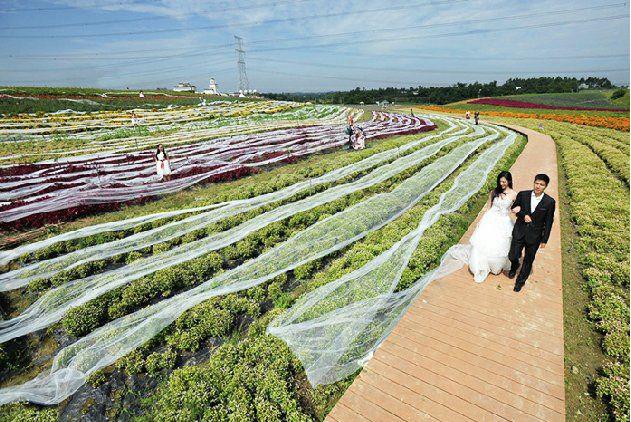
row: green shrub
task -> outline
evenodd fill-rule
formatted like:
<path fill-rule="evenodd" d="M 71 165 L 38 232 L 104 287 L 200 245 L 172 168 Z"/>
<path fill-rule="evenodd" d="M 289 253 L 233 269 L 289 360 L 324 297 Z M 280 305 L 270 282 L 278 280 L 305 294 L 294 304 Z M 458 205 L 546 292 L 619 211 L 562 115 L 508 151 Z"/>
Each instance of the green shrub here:
<path fill-rule="evenodd" d="M 611 99 L 613 100 L 624 97 L 626 94 L 627 93 L 627 89 L 623 88 L 622 88 L 615 90 L 611 95 Z"/>
<path fill-rule="evenodd" d="M 282 420 L 309 421 L 313 419 L 301 406 L 298 394 L 300 365 L 283 342 L 270 336 L 263 336 L 247 339 L 237 345 L 227 344 L 219 348 L 207 364 L 179 369 L 173 372 L 166 383 L 159 389 L 152 413 L 156 419 L 171 420 L 195 419 L 200 420 L 219 420 L 242 421 L 251 420 L 274 421 Z"/>
<path fill-rule="evenodd" d="M 630 405 L 629 396 L 629 366 L 618 363 L 607 362 L 603 368 L 603 375 L 596 380 L 596 394 L 602 398 L 608 400 L 614 419 L 621 422 L 629 420 L 629 409 Z"/>
<path fill-rule="evenodd" d="M 58 410 L 55 408 L 49 408 L 20 403 L 10 404 L 0 407 L 0 422 L 56 422 L 58 419 Z"/>

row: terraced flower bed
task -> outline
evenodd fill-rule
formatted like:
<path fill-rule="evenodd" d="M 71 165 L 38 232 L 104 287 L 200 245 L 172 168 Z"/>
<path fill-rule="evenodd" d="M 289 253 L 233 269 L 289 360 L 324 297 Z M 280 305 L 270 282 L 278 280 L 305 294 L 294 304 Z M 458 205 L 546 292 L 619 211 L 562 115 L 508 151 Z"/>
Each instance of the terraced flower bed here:
<path fill-rule="evenodd" d="M 622 110 L 620 108 L 604 107 L 592 107 L 570 106 L 562 106 L 539 103 L 530 102 L 504 98 L 497 98 L 487 97 L 485 98 L 479 98 L 468 101 L 469 104 L 478 104 L 495 106 L 517 108 L 539 109 L 562 110 L 574 110 L 597 111 L 612 111 L 617 112 Z"/>
<path fill-rule="evenodd" d="M 151 197 L 179 191 L 200 183 L 239 178 L 264 166 L 294 160 L 300 157 L 341 146 L 348 141 L 340 124 L 312 126 L 221 138 L 171 148 L 169 152 L 173 174 L 172 180 L 163 182 L 156 177 L 152 152 L 93 154 L 66 158 L 63 163 L 55 162 L 43 162 L 25 165 L 14 165 L 0 169 L 0 198 L 6 202 L 0 208 L 0 221 L 5 228 L 15 228 L 38 225 L 57 220 L 75 218 L 95 210 L 113 209 L 122 203 L 141 201 Z M 374 113 L 372 120 L 363 126 L 367 140 L 388 136 L 423 132 L 436 128 L 431 121 L 386 113 Z M 153 142 L 163 142 L 158 138 Z"/>
<path fill-rule="evenodd" d="M 418 281 L 437 264 L 443 252 L 461 236 L 483 202 L 496 170 L 508 168 L 519 152 L 524 140 L 503 129 L 485 125 L 474 127 L 460 121 L 432 116 L 440 131 L 406 137 L 407 142 L 380 151 L 287 186 L 243 200 L 216 202 L 203 209 L 178 210 L 173 214 L 153 214 L 84 229 L 0 255 L 6 266 L 2 281 L 13 309 L 10 319 L 0 322 L 0 336 L 8 360 L 26 338 L 38 350 L 48 343 L 49 359 L 55 354 L 53 367 L 33 382 L 0 390 L 0 403 L 28 399 L 36 402 L 55 404 L 70 397 L 58 411 L 69 418 L 80 412 L 109 415 L 113 419 L 143 414 L 152 419 L 284 419 L 307 420 L 321 419 L 349 382 L 355 369 L 339 372 L 317 388 L 302 354 L 291 344 L 265 334 L 268 323 L 293 304 L 303 303 L 321 287 L 336 286 L 344 275 L 362 273 L 382 261 L 381 254 L 401 254 L 403 244 L 412 255 L 391 261 L 393 267 L 380 267 L 390 282 L 362 278 L 356 280 L 364 293 L 395 295 L 412 288 L 416 293 L 423 291 Z M 363 343 L 351 342 L 347 355 L 340 349 L 340 366 L 350 357 L 369 353 L 389 326 L 386 322 Z M 27 359 L 25 366 L 13 364 L 12 377 L 23 379 L 36 374 Z M 30 407 L 15 405 L 1 409 L 15 416 L 38 413 Z M 333 300 L 317 310 L 320 316 L 349 304 Z M 90 391 L 100 391 L 107 398 L 95 400 Z M 5 284 L 11 280 L 21 280 L 17 285 Z M 391 309 L 394 316 L 401 307 Z"/>
<path fill-rule="evenodd" d="M 559 114 L 551 112 L 547 113 L 537 113 L 517 112 L 494 110 L 481 110 L 483 119 L 487 116 L 507 118 L 532 119 L 537 119 L 564 122 L 580 125 L 608 128 L 625 132 L 629 132 L 629 117 L 623 117 L 618 115 L 612 116 L 593 114 Z M 420 108 L 427 110 L 446 113 L 456 113 L 464 116 L 464 110 L 471 107 L 465 105 L 459 108 L 427 105 Z"/>
<path fill-rule="evenodd" d="M 593 380 L 588 379 L 583 382 L 592 384 L 586 390 L 591 389 L 608 404 L 613 420 L 626 421 L 629 417 L 629 231 L 629 134 L 619 131 L 578 126 L 567 123 L 544 122 L 541 128 L 538 120 L 520 120 L 516 123 L 549 134 L 556 142 L 562 168 L 567 181 L 564 187 L 569 198 L 569 213 L 575 234 L 570 250 L 577 257 L 584 288 L 589 293 L 589 303 L 585 313 L 597 331 L 602 334 L 600 341 L 605 360 L 600 363 L 602 369 Z"/>
<path fill-rule="evenodd" d="M 163 110 L 133 110 L 110 112 L 80 113 L 66 111 L 41 115 L 22 115 L 3 119 L 0 131 L 2 158 L 3 162 L 32 162 L 48 158 L 52 161 L 63 161 L 67 157 L 93 153 L 135 151 L 156 146 L 156 142 L 171 145 L 199 142 L 222 136 L 258 132 L 280 128 L 321 124 L 343 123 L 348 109 L 334 106 L 306 106 L 295 103 L 266 101 L 235 103 L 217 101 L 204 106 L 170 108 Z"/>

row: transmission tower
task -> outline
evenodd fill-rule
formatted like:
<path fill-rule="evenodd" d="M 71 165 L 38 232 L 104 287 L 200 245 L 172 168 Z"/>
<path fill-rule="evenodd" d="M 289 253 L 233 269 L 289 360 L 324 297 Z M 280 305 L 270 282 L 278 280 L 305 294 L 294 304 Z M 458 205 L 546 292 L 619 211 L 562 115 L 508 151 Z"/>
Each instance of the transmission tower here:
<path fill-rule="evenodd" d="M 239 76 L 239 89 L 244 95 L 249 89 L 249 83 L 246 71 L 245 56 L 245 51 L 243 48 L 243 41 L 241 37 L 235 35 L 235 50 L 237 54 L 237 61 Z"/>

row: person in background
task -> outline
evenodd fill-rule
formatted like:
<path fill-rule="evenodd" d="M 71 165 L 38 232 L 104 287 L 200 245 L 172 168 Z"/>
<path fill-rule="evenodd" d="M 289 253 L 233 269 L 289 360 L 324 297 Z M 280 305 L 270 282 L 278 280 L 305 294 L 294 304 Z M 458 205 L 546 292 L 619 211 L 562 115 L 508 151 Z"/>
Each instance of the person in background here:
<path fill-rule="evenodd" d="M 356 124 L 352 126 L 353 134 L 351 137 L 351 145 L 352 149 L 357 150 L 363 150 L 365 147 L 365 134 L 363 129 Z"/>
<path fill-rule="evenodd" d="M 474 115 L 475 125 L 478 125 L 479 121 L 479 115 L 480 115 L 479 111 L 475 111 Z"/>
<path fill-rule="evenodd" d="M 465 116 L 466 119 L 469 120 L 471 116 L 471 115 L 470 111 L 466 111 Z"/>
<path fill-rule="evenodd" d="M 144 94 L 143 91 L 140 91 L 139 96 L 140 98 L 144 98 Z"/>
<path fill-rule="evenodd" d="M 158 145 L 154 158 L 156 165 L 157 174 L 161 177 L 161 181 L 171 181 L 171 169 L 169 157 L 168 157 L 162 144 Z"/>
<path fill-rule="evenodd" d="M 353 149 L 353 139 L 352 139 L 354 131 L 353 127 L 354 125 L 354 119 L 352 114 L 347 115 L 347 124 L 348 124 L 345 130 L 346 135 L 348 135 L 348 149 Z"/>

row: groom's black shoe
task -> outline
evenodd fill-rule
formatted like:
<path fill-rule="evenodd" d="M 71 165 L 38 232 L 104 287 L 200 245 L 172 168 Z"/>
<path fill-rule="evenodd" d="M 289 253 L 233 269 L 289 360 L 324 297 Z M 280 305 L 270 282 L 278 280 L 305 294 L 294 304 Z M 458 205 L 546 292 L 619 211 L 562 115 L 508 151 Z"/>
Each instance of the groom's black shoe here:
<path fill-rule="evenodd" d="M 508 273 L 508 277 L 509 279 L 513 279 L 516 275 L 517 270 L 513 270 L 511 269 Z"/>
<path fill-rule="evenodd" d="M 514 289 L 512 289 L 516 292 L 520 292 L 523 287 L 525 284 L 525 282 L 521 281 L 518 280 L 515 284 Z"/>

